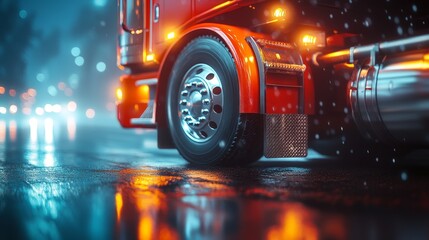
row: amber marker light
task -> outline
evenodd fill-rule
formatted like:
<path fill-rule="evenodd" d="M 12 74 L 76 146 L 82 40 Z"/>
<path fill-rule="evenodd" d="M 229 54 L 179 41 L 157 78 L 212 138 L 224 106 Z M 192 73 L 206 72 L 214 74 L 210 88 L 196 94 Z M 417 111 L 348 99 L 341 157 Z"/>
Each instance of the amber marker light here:
<path fill-rule="evenodd" d="M 153 54 L 148 54 L 146 57 L 146 61 L 150 62 L 155 60 L 155 55 Z"/>
<path fill-rule="evenodd" d="M 118 101 L 122 101 L 123 97 L 123 92 L 121 88 L 117 88 L 116 91 L 116 97 Z"/>
<path fill-rule="evenodd" d="M 310 45 L 314 46 L 316 43 L 317 37 L 314 36 L 309 34 L 305 34 L 302 38 L 302 43 L 305 45 Z"/>
<path fill-rule="evenodd" d="M 276 18 L 284 18 L 286 14 L 286 12 L 284 8 L 281 8 L 279 7 L 275 9 L 273 13 L 273 16 Z"/>
<path fill-rule="evenodd" d="M 170 40 L 175 38 L 175 32 L 171 32 L 167 34 L 167 40 Z"/>

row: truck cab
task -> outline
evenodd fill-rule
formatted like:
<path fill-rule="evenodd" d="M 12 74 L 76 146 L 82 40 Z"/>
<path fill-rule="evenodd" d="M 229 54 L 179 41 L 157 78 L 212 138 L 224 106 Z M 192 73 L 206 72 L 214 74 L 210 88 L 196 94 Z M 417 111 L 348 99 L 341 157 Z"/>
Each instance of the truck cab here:
<path fill-rule="evenodd" d="M 333 25 L 321 26 L 317 5 L 311 1 L 287 2 L 283 1 L 243 0 L 222 1 L 216 0 L 169 1 L 164 0 L 118 0 L 118 66 L 126 72 L 120 79 L 120 86 L 117 91 L 117 113 L 120 124 L 126 128 L 156 128 L 158 132 L 158 147 L 163 148 L 177 148 L 180 154 L 191 163 L 206 165 L 227 165 L 248 164 L 262 157 L 305 157 L 313 136 L 338 135 L 335 125 L 342 129 L 346 125 L 362 134 L 363 141 L 395 145 L 429 145 L 428 128 L 423 122 L 428 117 L 426 111 L 412 107 L 414 103 L 427 107 L 426 89 L 420 96 L 411 96 L 416 85 L 427 86 L 428 72 L 424 65 L 428 60 L 429 35 L 424 35 L 370 44 L 363 35 L 345 31 L 341 32 Z M 405 108 L 412 109 L 413 114 L 406 114 L 403 109 L 392 112 L 390 102 L 401 103 Z M 407 68 L 416 61 L 423 61 L 423 65 L 413 65 L 412 71 Z M 411 129 L 407 122 L 413 122 L 419 128 Z M 413 100 L 398 100 L 397 95 Z M 408 134 L 412 129 L 414 137 Z"/>

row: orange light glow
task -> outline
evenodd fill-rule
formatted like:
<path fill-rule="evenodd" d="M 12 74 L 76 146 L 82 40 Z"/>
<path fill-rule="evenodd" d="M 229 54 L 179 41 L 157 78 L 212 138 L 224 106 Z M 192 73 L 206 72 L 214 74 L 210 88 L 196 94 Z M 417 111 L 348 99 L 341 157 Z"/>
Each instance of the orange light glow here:
<path fill-rule="evenodd" d="M 0 95 L 4 94 L 6 90 L 3 86 L 0 86 Z"/>
<path fill-rule="evenodd" d="M 119 192 L 118 191 L 115 195 L 115 196 L 116 207 L 117 217 L 118 222 L 121 218 L 122 209 L 123 205 L 123 198 L 121 193 Z"/>
<path fill-rule="evenodd" d="M 37 91 L 35 89 L 31 88 L 29 89 L 28 90 L 28 95 L 31 97 L 35 97 L 37 95 Z"/>
<path fill-rule="evenodd" d="M 315 45 L 316 43 L 317 38 L 316 37 L 312 35 L 307 34 L 302 37 L 302 41 L 304 45 Z"/>
<path fill-rule="evenodd" d="M 139 95 L 139 99 L 144 102 L 148 102 L 150 97 L 149 95 L 150 93 L 150 89 L 148 85 L 141 85 L 138 90 Z"/>
<path fill-rule="evenodd" d="M 17 126 L 16 121 L 13 120 L 9 122 L 9 137 L 12 142 L 15 142 L 17 135 Z"/>
<path fill-rule="evenodd" d="M 212 10 L 215 10 L 220 9 L 229 5 L 233 3 L 233 1 L 227 1 L 225 2 L 220 4 L 212 8 Z"/>
<path fill-rule="evenodd" d="M 74 118 L 68 118 L 67 121 L 67 128 L 68 138 L 70 141 L 74 141 L 75 140 L 76 130 L 76 122 Z"/>
<path fill-rule="evenodd" d="M 146 57 L 146 61 L 150 62 L 155 60 L 155 55 L 153 54 L 148 54 Z"/>
<path fill-rule="evenodd" d="M 6 125 L 5 121 L 0 121 L 0 143 L 4 143 L 6 138 Z"/>
<path fill-rule="evenodd" d="M 273 16 L 276 18 L 284 18 L 286 14 L 286 13 L 285 9 L 278 7 L 280 8 L 276 8 L 273 13 Z"/>
<path fill-rule="evenodd" d="M 146 215 L 141 217 L 139 222 L 138 237 L 140 239 L 152 239 L 154 238 L 153 229 L 154 228 L 153 223 L 153 219 L 149 216 Z"/>
<path fill-rule="evenodd" d="M 167 40 L 169 40 L 175 38 L 175 32 L 171 32 L 167 34 Z"/>
<path fill-rule="evenodd" d="M 310 212 L 300 206 L 294 206 L 284 213 L 283 217 L 279 226 L 272 227 L 268 232 L 267 239 L 319 239 L 318 232 L 316 227 L 312 221 L 313 217 Z"/>
<path fill-rule="evenodd" d="M 386 70 L 405 70 L 420 69 L 424 70 L 429 69 L 429 62 L 427 62 L 420 60 L 416 60 L 418 61 L 413 61 L 403 62 L 395 64 L 388 65 L 385 69 Z"/>
<path fill-rule="evenodd" d="M 116 97 L 118 101 L 122 101 L 123 97 L 123 92 L 121 88 L 117 88 L 116 91 Z"/>

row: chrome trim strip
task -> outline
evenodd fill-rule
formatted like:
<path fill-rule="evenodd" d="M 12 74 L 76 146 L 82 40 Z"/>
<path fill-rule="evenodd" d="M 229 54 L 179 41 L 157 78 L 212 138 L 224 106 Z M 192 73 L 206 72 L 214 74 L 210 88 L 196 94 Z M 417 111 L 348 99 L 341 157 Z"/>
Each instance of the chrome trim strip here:
<path fill-rule="evenodd" d="M 150 79 L 145 79 L 137 80 L 135 83 L 136 86 L 147 85 L 157 85 L 158 81 L 158 79 L 156 78 L 148 78 Z"/>

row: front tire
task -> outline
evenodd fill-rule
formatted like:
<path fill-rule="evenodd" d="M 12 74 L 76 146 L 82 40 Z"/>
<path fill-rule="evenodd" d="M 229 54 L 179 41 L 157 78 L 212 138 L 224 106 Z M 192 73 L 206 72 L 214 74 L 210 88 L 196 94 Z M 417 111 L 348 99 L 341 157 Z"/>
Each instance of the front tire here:
<path fill-rule="evenodd" d="M 232 56 L 224 44 L 214 37 L 204 36 L 193 40 L 182 51 L 176 61 L 169 79 L 167 97 L 167 109 L 168 123 L 172 138 L 180 154 L 189 162 L 204 165 L 231 165 L 244 164 L 256 161 L 262 156 L 262 117 L 258 114 L 239 114 L 239 95 L 238 76 Z"/>

